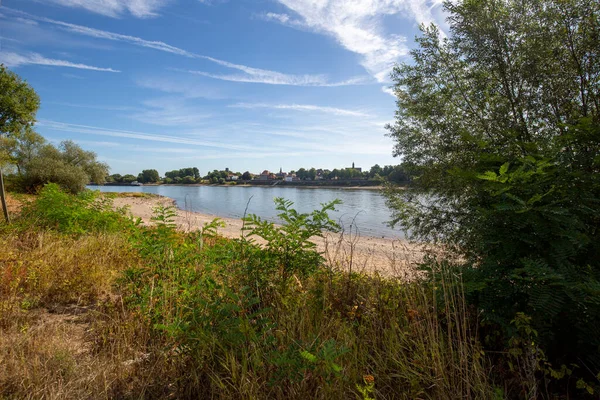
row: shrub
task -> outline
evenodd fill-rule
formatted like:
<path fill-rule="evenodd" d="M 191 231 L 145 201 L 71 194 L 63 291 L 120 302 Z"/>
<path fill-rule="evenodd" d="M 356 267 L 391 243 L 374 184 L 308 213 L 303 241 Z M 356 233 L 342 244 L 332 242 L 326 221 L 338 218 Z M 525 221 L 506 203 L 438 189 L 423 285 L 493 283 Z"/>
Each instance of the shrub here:
<path fill-rule="evenodd" d="M 52 183 L 44 186 L 34 201 L 24 208 L 23 213 L 26 218 L 42 226 L 58 230 L 65 233 L 78 234 L 101 231 L 106 232 L 116 232 L 130 230 L 136 222 L 126 217 L 125 209 L 114 210 L 110 198 L 103 196 L 98 192 L 89 190 L 82 192 L 75 196 L 64 193 L 57 184 Z"/>

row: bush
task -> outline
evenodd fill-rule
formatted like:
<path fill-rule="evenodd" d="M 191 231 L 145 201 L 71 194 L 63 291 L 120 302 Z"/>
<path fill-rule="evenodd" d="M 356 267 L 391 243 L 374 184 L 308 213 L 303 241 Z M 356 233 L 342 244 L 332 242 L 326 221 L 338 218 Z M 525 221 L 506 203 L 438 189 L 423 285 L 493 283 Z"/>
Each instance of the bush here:
<path fill-rule="evenodd" d="M 20 168 L 20 173 L 15 177 L 15 181 L 23 191 L 33 192 L 47 183 L 56 183 L 62 188 L 74 194 L 84 191 L 87 184 L 91 182 L 99 184 L 104 184 L 108 171 L 108 166 L 103 163 L 96 161 L 96 153 L 85 151 L 71 141 L 65 141 L 60 144 L 59 148 L 49 145 L 42 146 L 31 159 L 23 162 Z"/>
<path fill-rule="evenodd" d="M 137 223 L 126 217 L 125 209 L 114 210 L 110 198 L 103 196 L 98 192 L 87 190 L 75 196 L 65 193 L 55 182 L 44 186 L 34 201 L 24 208 L 23 214 L 27 220 L 34 220 L 36 224 L 70 234 L 80 234 L 99 231 L 108 232 L 128 231 Z"/>

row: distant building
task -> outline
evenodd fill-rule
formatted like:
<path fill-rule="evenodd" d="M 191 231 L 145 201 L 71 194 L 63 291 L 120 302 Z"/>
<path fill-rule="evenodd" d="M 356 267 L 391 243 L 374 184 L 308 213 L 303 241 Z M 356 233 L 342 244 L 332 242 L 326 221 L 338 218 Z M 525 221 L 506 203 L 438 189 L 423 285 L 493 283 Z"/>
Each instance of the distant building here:
<path fill-rule="evenodd" d="M 355 167 L 355 163 L 353 161 L 352 166 L 351 168 L 347 168 L 345 169 L 350 169 L 355 170 L 359 172 L 362 172 L 362 168 L 360 167 Z"/>
<path fill-rule="evenodd" d="M 288 174 L 287 173 L 282 171 L 282 169 L 281 167 L 279 173 L 276 174 L 276 177 L 279 179 L 284 179 L 286 178 Z"/>
<path fill-rule="evenodd" d="M 284 181 L 289 182 L 295 181 L 299 181 L 301 179 L 297 178 L 296 174 L 288 174 L 284 179 Z"/>
<path fill-rule="evenodd" d="M 256 177 L 255 179 L 260 180 L 269 180 L 271 175 L 272 175 L 268 170 L 264 170 L 261 174 Z"/>
<path fill-rule="evenodd" d="M 226 180 L 231 181 L 237 181 L 239 178 L 239 176 L 229 173 L 226 179 Z"/>

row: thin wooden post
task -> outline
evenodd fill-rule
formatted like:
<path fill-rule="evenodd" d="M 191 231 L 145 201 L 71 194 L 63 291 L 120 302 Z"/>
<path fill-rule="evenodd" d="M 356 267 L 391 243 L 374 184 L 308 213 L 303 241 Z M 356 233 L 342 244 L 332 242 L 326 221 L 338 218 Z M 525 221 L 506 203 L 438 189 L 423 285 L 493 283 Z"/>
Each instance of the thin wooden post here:
<path fill-rule="evenodd" d="M 1 169 L 0 170 L 0 196 L 5 218 L 7 223 L 11 223 L 10 222 L 7 205 L 6 202 L 5 190 L 4 186 L 3 175 Z"/>

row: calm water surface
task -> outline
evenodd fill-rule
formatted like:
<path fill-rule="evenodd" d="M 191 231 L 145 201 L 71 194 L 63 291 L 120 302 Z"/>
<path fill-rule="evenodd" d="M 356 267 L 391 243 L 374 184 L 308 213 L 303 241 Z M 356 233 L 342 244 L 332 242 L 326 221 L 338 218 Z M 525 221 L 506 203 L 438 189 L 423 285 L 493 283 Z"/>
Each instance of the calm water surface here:
<path fill-rule="evenodd" d="M 346 189 L 279 187 L 265 187 L 207 186 L 90 186 L 90 189 L 99 190 L 103 192 L 141 192 L 154 193 L 174 199 L 179 208 L 222 217 L 239 218 L 243 216 L 246 205 L 249 201 L 248 212 L 273 221 L 278 221 L 273 198 L 282 197 L 294 202 L 294 208 L 301 212 L 309 212 L 320 207 L 321 203 L 329 202 L 335 199 L 340 199 L 343 203 L 337 207 L 338 211 L 330 213 L 330 217 L 339 221 L 347 231 L 354 220 L 360 234 L 364 236 L 391 237 L 399 238 L 403 237 L 401 231 L 389 228 L 385 225 L 391 218 L 391 214 L 385 203 L 383 196 L 376 190 Z"/>

